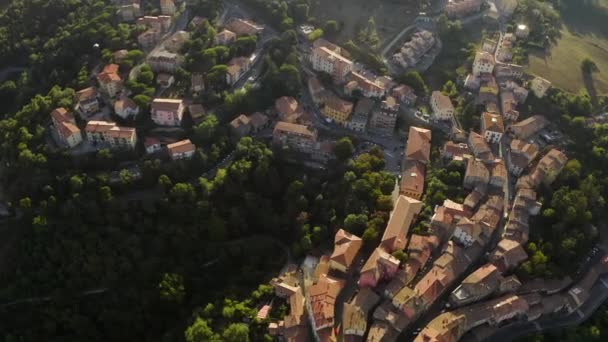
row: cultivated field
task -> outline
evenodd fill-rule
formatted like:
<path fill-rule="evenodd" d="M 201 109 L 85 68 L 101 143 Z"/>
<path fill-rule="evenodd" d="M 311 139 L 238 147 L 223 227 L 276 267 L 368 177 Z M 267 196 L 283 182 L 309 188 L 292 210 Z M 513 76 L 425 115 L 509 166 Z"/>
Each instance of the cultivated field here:
<path fill-rule="evenodd" d="M 531 54 L 528 69 L 531 73 L 543 76 L 553 82 L 556 86 L 572 92 L 577 92 L 582 89 L 593 87 L 598 95 L 608 95 L 608 0 L 565 0 L 561 13 L 564 24 L 561 37 L 555 46 L 548 52 L 538 51 Z M 593 75 L 593 84 L 586 84 L 581 71 L 581 61 L 586 57 L 590 57 L 597 65 L 600 72 Z"/>
<path fill-rule="evenodd" d="M 375 20 L 378 34 L 381 41 L 380 46 L 385 42 L 391 38 L 405 27 L 412 23 L 418 12 L 417 7 L 413 5 L 414 1 L 390 0 L 331 0 L 333 1 L 322 0 L 323 13 L 313 13 L 319 23 L 323 23 L 327 20 L 334 19 L 344 26 L 338 40 L 342 42 L 355 38 L 360 29 L 366 25 L 369 18 L 373 16 Z"/>

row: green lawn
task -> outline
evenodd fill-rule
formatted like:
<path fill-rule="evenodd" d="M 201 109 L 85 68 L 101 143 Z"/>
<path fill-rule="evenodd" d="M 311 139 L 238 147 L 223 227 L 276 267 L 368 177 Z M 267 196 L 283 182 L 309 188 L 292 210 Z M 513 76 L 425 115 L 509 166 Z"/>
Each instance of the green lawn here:
<path fill-rule="evenodd" d="M 608 95 L 608 0 L 564 0 L 561 13 L 564 24 L 561 37 L 549 52 L 535 51 L 530 54 L 528 71 L 546 78 L 553 82 L 556 86 L 572 92 L 577 92 L 583 89 L 595 89 L 598 95 Z M 580 66 L 582 60 L 587 57 L 595 61 L 599 69 L 599 73 L 595 73 L 593 77 L 593 84 L 585 84 Z"/>
<path fill-rule="evenodd" d="M 418 12 L 414 1 L 365 0 L 334 0 L 330 1 L 321 1 L 322 12 L 311 14 L 321 23 L 331 19 L 338 21 L 343 27 L 338 39 L 340 43 L 354 38 L 361 28 L 365 26 L 369 18 L 373 16 L 375 20 L 378 34 L 382 44 L 383 41 L 390 39 L 399 31 L 410 23 L 412 23 Z"/>

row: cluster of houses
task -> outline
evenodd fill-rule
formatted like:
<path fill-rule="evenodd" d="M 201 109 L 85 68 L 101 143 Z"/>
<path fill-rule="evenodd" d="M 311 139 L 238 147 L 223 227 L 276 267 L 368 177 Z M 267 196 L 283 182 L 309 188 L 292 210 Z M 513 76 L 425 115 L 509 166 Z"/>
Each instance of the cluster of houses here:
<path fill-rule="evenodd" d="M 483 326 L 494 326 L 516 318 L 536 319 L 544 313 L 576 309 L 585 301 L 584 292 L 574 289 L 560 295 L 561 301 L 543 297 L 538 293 L 520 294 L 522 282 L 510 272 L 528 258 L 524 245 L 528 242 L 530 216 L 539 214 L 541 204 L 537 201 L 536 190 L 541 184 L 550 184 L 566 164 L 568 158 L 557 149 L 551 149 L 538 160 L 539 150 L 523 140 L 513 139 L 512 149 L 535 165 L 517 172 L 529 171 L 517 181 L 515 200 L 512 205 L 507 207 L 503 190 L 511 171 L 504 160 L 495 157 L 491 147 L 502 139 L 502 116 L 487 113 L 481 134 L 471 132 L 468 144 L 447 142 L 440 153 L 446 161 L 459 159 L 467 163 L 463 186 L 471 191 L 461 204 L 448 199 L 434 208 L 428 234 L 411 234 L 409 230 L 421 211 L 426 166 L 430 161 L 431 131 L 411 126 L 403 159 L 403 170 L 399 193 L 380 243 L 359 269 L 361 239 L 343 230 L 337 231 L 333 253 L 321 258 L 310 286 L 304 292 L 304 306 L 315 341 L 335 341 L 341 335 L 345 340 L 362 341 L 366 335 L 368 341 L 394 341 L 444 295 L 449 295 L 449 306 L 456 309 L 441 315 L 426 325 L 417 337 L 416 341 L 456 341 L 469 330 Z M 337 302 L 351 274 L 358 271 L 358 290 L 342 303 Z M 593 286 L 598 275 L 608 270 L 608 259 L 601 262 L 602 271 L 594 273 L 581 286 Z M 517 132 L 523 137 L 538 129 L 527 126 Z M 447 293 L 467 272 L 471 272 L 452 293 Z M 393 255 L 400 250 L 409 257 L 402 262 Z M 497 236 L 499 241 L 489 254 L 484 253 Z M 472 268 L 486 254 L 487 262 L 477 269 Z M 274 322 L 268 328 L 278 334 L 276 327 L 286 323 Z M 336 312 L 336 305 L 342 305 L 342 310 Z M 304 341 L 288 337 L 287 341 Z M 503 217 L 507 223 L 501 228 Z M 341 311 L 343 317 L 335 317 Z"/>
<path fill-rule="evenodd" d="M 400 49 L 392 56 L 392 60 L 403 68 L 405 69 L 412 68 L 419 63 L 422 57 L 434 47 L 437 41 L 433 33 L 425 30 L 422 30 L 415 33 L 410 40 L 404 43 Z"/>
<path fill-rule="evenodd" d="M 603 257 L 577 284 L 571 284 L 571 280 L 561 281 L 554 287 L 549 281 L 543 280 L 543 286 L 522 286 L 518 281 L 508 279 L 513 277 L 502 278 L 494 267 L 487 265 L 470 275 L 463 283 L 473 293 L 481 292 L 483 297 L 488 292 L 486 287 L 491 288 L 496 298 L 440 314 L 427 324 L 414 341 L 458 341 L 465 333 L 472 332 L 480 341 L 493 335 L 492 327 L 503 325 L 513 320 L 526 321 L 532 321 L 558 313 L 574 313 L 589 299 L 592 289 L 598 282 L 600 276 L 608 273 L 608 257 Z M 472 285 L 471 280 L 477 284 Z"/>
<path fill-rule="evenodd" d="M 111 149 L 134 150 L 138 142 L 136 128 L 122 126 L 113 121 L 92 119 L 81 116 L 85 122 L 83 128 L 79 127 L 73 113 L 64 108 L 57 108 L 51 112 L 53 134 L 61 145 L 71 148 L 78 146 L 86 139 L 90 145 L 98 149 L 107 148 Z M 151 106 L 151 117 L 155 124 L 162 126 L 181 126 L 185 107 L 182 99 L 171 99 L 155 98 Z M 88 88 L 76 93 L 78 103 L 76 107 L 80 112 L 95 111 L 99 109 L 99 104 L 94 88 Z M 191 157 L 195 151 L 195 147 L 188 139 L 176 143 L 167 145 L 169 155 L 173 160 Z M 155 153 L 161 149 L 160 141 L 155 138 L 147 137 L 143 143 L 147 153 Z M 128 99 L 115 101 L 115 107 L 129 107 Z"/>
<path fill-rule="evenodd" d="M 468 75 L 465 81 L 465 88 L 479 92 L 478 102 L 487 106 L 502 106 L 503 111 L 512 114 L 507 114 L 512 121 L 516 121 L 519 113 L 514 111 L 514 106 L 525 102 L 530 90 L 539 98 L 545 97 L 552 83 L 541 77 L 535 77 L 527 83 L 529 90 L 519 84 L 524 75 L 522 65 L 512 64 L 514 43 L 518 38 L 525 39 L 529 33 L 529 28 L 522 24 L 517 26 L 515 33 L 508 33 L 501 35 L 497 42 L 489 39 L 483 42 L 482 48 L 475 56 L 472 73 Z"/>
<path fill-rule="evenodd" d="M 96 76 L 98 85 L 79 90 L 76 94 L 74 114 L 60 107 L 51 113 L 53 136 L 60 147 L 75 148 L 86 140 L 90 147 L 97 149 L 105 148 L 135 150 L 138 140 L 135 128 L 120 125 L 111 119 L 113 113 L 120 122 L 135 119 L 140 113 L 140 109 L 124 86 L 123 77 L 127 76 L 125 71 L 121 71 L 118 64 L 107 64 Z M 157 83 L 162 89 L 171 86 L 174 81 L 174 73 L 183 65 L 184 59 L 180 52 L 185 43 L 190 39 L 190 32 L 178 31 L 167 37 L 172 25 L 172 18 L 183 1 L 177 0 L 160 0 L 161 16 L 143 16 L 140 0 L 122 0 L 117 4 L 119 8 L 118 15 L 124 21 L 135 21 L 138 26 L 147 28 L 138 38 L 139 45 L 146 50 L 151 50 L 146 58 L 146 62 L 157 76 Z M 150 105 L 150 117 L 156 126 L 167 127 L 181 127 L 185 113 L 189 112 L 194 124 L 200 123 L 206 115 L 206 109 L 200 104 L 188 104 L 183 99 L 155 98 Z M 234 36 L 232 41 L 220 41 L 221 35 L 215 38 L 217 44 L 229 44 L 241 35 L 256 35 L 263 31 L 263 27 L 251 21 L 237 18 L 233 18 L 225 28 Z M 175 142 L 169 139 L 166 143 L 167 154 L 174 160 L 193 157 L 196 147 L 189 139 Z M 228 63 L 227 84 L 234 84 L 251 66 L 253 59 L 248 57 L 235 57 Z M 269 121 L 267 117 L 259 112 L 247 118 L 241 117 L 243 125 L 234 129 L 243 135 L 255 132 L 266 126 Z M 155 153 L 161 150 L 161 140 L 155 137 L 149 136 L 142 140 L 146 153 Z M 192 73 L 190 90 L 194 94 L 201 93 L 205 88 L 203 75 L 199 73 Z M 118 63 L 128 55 L 128 50 L 118 50 L 113 55 L 114 62 Z M 204 20 L 196 16 L 192 21 L 196 26 Z M 77 122 L 75 112 L 82 119 Z M 103 103 L 110 104 L 109 108 L 104 107 Z"/>
<path fill-rule="evenodd" d="M 245 36 L 256 36 L 263 32 L 264 28 L 263 26 L 249 20 L 238 18 L 234 18 L 226 25 L 225 29 L 218 33 L 215 37 L 215 44 L 228 46 L 236 41 L 238 37 Z M 228 69 L 226 80 L 227 84 L 233 85 L 248 71 L 249 71 L 256 57 L 255 55 L 248 57 L 235 57 L 227 63 Z"/>
<path fill-rule="evenodd" d="M 406 85 L 398 85 L 388 77 L 379 77 L 368 71 L 357 67 L 342 48 L 323 39 L 319 39 L 314 42 L 310 58 L 313 70 L 331 75 L 334 84 L 341 87 L 340 92 L 344 96 L 360 98 L 356 103 L 343 99 L 327 88 L 315 77 L 308 78 L 308 88 L 313 100 L 326 118 L 356 132 L 370 132 L 382 135 L 393 135 L 400 105 L 414 105 L 418 98 L 412 88 Z"/>

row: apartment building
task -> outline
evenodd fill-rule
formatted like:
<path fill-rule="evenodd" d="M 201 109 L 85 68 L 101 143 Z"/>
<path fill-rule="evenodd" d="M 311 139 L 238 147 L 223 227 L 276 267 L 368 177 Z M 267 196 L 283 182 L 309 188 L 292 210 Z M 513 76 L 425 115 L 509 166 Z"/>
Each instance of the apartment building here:
<path fill-rule="evenodd" d="M 432 94 L 430 104 L 433 111 L 433 115 L 436 120 L 452 120 L 454 113 L 454 107 L 450 98 L 439 91 L 434 91 Z"/>
<path fill-rule="evenodd" d="M 397 119 L 397 114 L 400 107 L 396 99 L 391 96 L 389 96 L 381 103 L 380 107 L 373 111 L 370 120 L 369 125 L 369 129 L 375 133 L 385 135 L 392 135 L 394 131 Z"/>
<path fill-rule="evenodd" d="M 303 125 L 295 124 L 284 122 L 278 122 L 275 127 L 273 133 L 273 143 L 279 145 L 287 146 L 296 151 L 304 153 L 311 153 L 316 145 L 318 136 L 316 130 L 315 130 Z"/>
<path fill-rule="evenodd" d="M 158 125 L 165 126 L 180 126 L 182 121 L 184 109 L 183 99 L 177 99 L 157 98 L 152 101 L 151 107 L 151 117 L 154 122 Z"/>
<path fill-rule="evenodd" d="M 99 102 L 97 98 L 97 90 L 93 87 L 89 87 L 84 89 L 77 91 L 76 94 L 76 109 L 82 116 L 87 117 L 99 111 Z"/>
<path fill-rule="evenodd" d="M 163 72 L 172 74 L 182 65 L 183 61 L 183 57 L 175 53 L 170 52 L 165 50 L 159 50 L 161 51 L 156 51 L 150 54 L 147 59 L 147 63 L 149 64 L 151 69 L 156 73 Z"/>
<path fill-rule="evenodd" d="M 480 76 L 481 74 L 492 73 L 494 69 L 495 63 L 494 56 L 486 51 L 478 51 L 475 57 L 472 68 L 474 76 Z"/>
<path fill-rule="evenodd" d="M 161 13 L 164 15 L 174 15 L 176 12 L 177 8 L 175 4 L 174 0 L 160 0 Z"/>
<path fill-rule="evenodd" d="M 82 142 L 82 137 L 81 130 L 77 127 L 75 119 L 73 114 L 62 107 L 54 109 L 51 113 L 51 117 L 54 129 L 59 140 L 68 147 L 72 148 L 78 145 Z"/>
<path fill-rule="evenodd" d="M 227 65 L 228 67 L 228 71 L 226 75 L 226 82 L 230 85 L 234 85 L 251 67 L 251 59 L 246 57 L 235 57 L 229 61 Z"/>
<path fill-rule="evenodd" d="M 100 148 L 107 147 L 119 149 L 132 149 L 135 147 L 137 140 L 136 132 L 135 128 L 118 126 L 115 122 L 103 121 L 89 121 L 85 128 L 88 140 L 94 145 Z"/>
<path fill-rule="evenodd" d="M 336 96 L 331 96 L 325 100 L 325 104 L 322 110 L 323 115 L 328 118 L 344 126 L 350 118 L 354 105 L 350 101 L 343 100 Z"/>
<path fill-rule="evenodd" d="M 500 115 L 487 112 L 483 112 L 481 120 L 481 128 L 482 134 L 488 143 L 496 143 L 500 142 L 505 131 L 504 126 L 503 119 Z"/>
<path fill-rule="evenodd" d="M 167 150 L 172 160 L 188 159 L 192 157 L 196 150 L 196 146 L 188 139 L 186 139 L 167 145 Z"/>
<path fill-rule="evenodd" d="M 103 69 L 101 73 L 97 74 L 97 79 L 99 83 L 101 88 L 109 97 L 114 98 L 122 89 L 123 85 L 122 80 L 118 73 L 119 71 L 119 66 L 116 64 L 107 64 Z"/>
<path fill-rule="evenodd" d="M 341 83 L 346 81 L 346 76 L 353 71 L 353 62 L 331 49 L 325 46 L 313 47 L 311 58 L 311 63 L 314 70 L 329 73 L 334 79 L 334 80 Z M 338 47 L 337 51 L 340 51 Z"/>

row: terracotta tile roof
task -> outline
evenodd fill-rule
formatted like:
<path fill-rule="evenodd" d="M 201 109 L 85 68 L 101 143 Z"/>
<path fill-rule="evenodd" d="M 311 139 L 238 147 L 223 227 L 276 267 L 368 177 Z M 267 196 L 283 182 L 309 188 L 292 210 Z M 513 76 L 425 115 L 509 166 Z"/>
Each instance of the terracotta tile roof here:
<path fill-rule="evenodd" d="M 344 281 L 333 278 L 322 273 L 317 282 L 312 285 L 308 288 L 312 313 L 315 323 L 315 327 L 319 330 L 329 325 L 333 327 L 334 321 L 336 299 L 344 285 Z"/>
<path fill-rule="evenodd" d="M 344 304 L 342 322 L 344 334 L 345 336 L 352 335 L 358 335 L 358 333 L 366 331 L 368 314 L 369 310 L 380 300 L 380 296 L 379 296 L 369 288 L 362 288 L 350 302 Z"/>
<path fill-rule="evenodd" d="M 517 154 L 523 155 L 529 161 L 535 158 L 539 151 L 539 146 L 533 143 L 528 143 L 522 140 L 515 139 L 510 143 L 511 152 Z"/>
<path fill-rule="evenodd" d="M 264 27 L 251 21 L 237 18 L 230 22 L 226 27 L 233 32 L 237 33 L 239 35 L 254 35 L 258 33 L 264 29 Z"/>
<path fill-rule="evenodd" d="M 186 139 L 170 144 L 167 145 L 167 149 L 169 150 L 170 155 L 189 152 L 193 151 L 197 148 L 196 147 L 189 139 Z"/>
<path fill-rule="evenodd" d="M 434 214 L 431 219 L 431 224 L 435 225 L 439 224 L 440 225 L 448 226 L 452 224 L 453 220 L 454 219 L 452 214 L 448 212 L 444 206 L 436 206 L 434 213 Z"/>
<path fill-rule="evenodd" d="M 159 98 L 155 98 L 153 101 L 151 106 L 152 110 L 166 111 L 177 112 L 179 108 L 183 103 L 183 99 L 177 99 Z"/>
<path fill-rule="evenodd" d="M 488 184 L 490 175 L 488 170 L 484 164 L 480 161 L 475 159 L 470 159 L 467 164 L 465 175 L 465 180 L 470 177 L 478 179 L 484 184 Z"/>
<path fill-rule="evenodd" d="M 343 266 L 348 269 L 351 265 L 354 259 L 361 247 L 362 243 L 361 238 L 349 233 L 342 229 L 341 229 L 336 233 L 335 240 L 335 244 L 333 253 L 329 259 Z"/>
<path fill-rule="evenodd" d="M 414 159 L 424 163 L 430 162 L 431 140 L 431 131 L 427 129 L 411 126 L 409 130 L 407 145 L 405 153 L 406 158 Z"/>
<path fill-rule="evenodd" d="M 312 139 L 316 139 L 316 133 L 306 126 L 302 125 L 279 121 L 276 125 L 274 129 L 274 134 L 281 132 L 282 133 L 288 132 L 306 136 Z"/>
<path fill-rule="evenodd" d="M 476 54 L 475 61 L 476 65 L 478 63 L 489 64 L 493 64 L 495 63 L 493 55 L 485 51 L 478 51 Z"/>
<path fill-rule="evenodd" d="M 519 122 L 511 125 L 510 129 L 518 139 L 524 140 L 529 138 L 550 124 L 544 116 L 540 115 L 536 115 L 529 118 Z"/>
<path fill-rule="evenodd" d="M 495 277 L 499 275 L 498 269 L 492 264 L 486 264 L 476 270 L 464 279 L 462 283 L 476 284 L 487 281 L 491 277 Z"/>
<path fill-rule="evenodd" d="M 381 106 L 383 109 L 387 109 L 389 110 L 396 111 L 398 110 L 400 106 L 396 99 L 395 98 L 391 96 L 388 96 L 382 101 Z"/>
<path fill-rule="evenodd" d="M 436 317 L 430 322 L 423 329 L 414 340 L 414 342 L 457 342 L 460 338 L 466 322 L 465 316 L 457 312 L 445 312 Z"/>
<path fill-rule="evenodd" d="M 250 121 L 253 127 L 256 128 L 264 126 L 269 120 L 267 116 L 259 112 L 255 112 L 249 116 Z"/>
<path fill-rule="evenodd" d="M 536 167 L 546 172 L 552 172 L 550 171 L 559 172 L 564 167 L 568 160 L 567 156 L 562 152 L 556 149 L 551 149 L 539 162 Z"/>
<path fill-rule="evenodd" d="M 482 189 L 478 187 L 477 187 L 465 198 L 464 203 L 464 205 L 470 209 L 473 209 L 478 205 L 485 193 L 485 189 Z"/>
<path fill-rule="evenodd" d="M 382 237 L 380 245 L 390 252 L 404 249 L 407 243 L 407 237 L 409 229 L 414 220 L 422 209 L 423 203 L 415 199 L 400 195 L 397 200 L 392 211 L 384 233 Z"/>
<path fill-rule="evenodd" d="M 51 112 L 51 116 L 55 122 L 70 122 L 74 121 L 74 117 L 72 113 L 68 112 L 67 109 L 63 108 L 64 107 L 60 107 L 55 109 Z"/>
<path fill-rule="evenodd" d="M 352 112 L 354 106 L 353 103 L 342 99 L 336 96 L 333 96 L 328 98 L 325 102 L 325 106 L 329 107 L 336 111 L 348 113 Z"/>
<path fill-rule="evenodd" d="M 363 98 L 358 101 L 354 111 L 357 115 L 357 113 L 362 113 L 366 115 L 368 115 L 372 110 L 375 104 L 373 103 L 375 102 L 370 99 L 366 98 Z"/>
<path fill-rule="evenodd" d="M 118 126 L 115 122 L 101 121 L 95 121 L 93 120 L 88 122 L 84 130 L 89 133 L 105 133 L 113 137 L 130 138 L 134 135 L 136 131 L 135 128 L 130 127 Z"/>
<path fill-rule="evenodd" d="M 469 236 L 474 240 L 479 240 L 480 236 L 482 233 L 482 229 L 480 225 L 478 223 L 471 220 L 465 217 L 462 217 L 456 224 L 455 229 L 463 232 Z"/>
<path fill-rule="evenodd" d="M 227 66 L 228 68 L 227 73 L 232 77 L 236 77 L 237 74 L 243 69 L 244 69 L 248 68 L 250 64 L 250 60 L 248 58 L 244 57 L 236 57 L 238 58 L 234 58 L 228 62 Z"/>
<path fill-rule="evenodd" d="M 489 146 L 487 142 L 483 136 L 475 132 L 471 131 L 469 135 L 469 139 L 468 141 L 475 156 L 476 157 L 481 159 L 488 160 L 494 159 L 493 155 Z"/>
<path fill-rule="evenodd" d="M 236 38 L 236 34 L 233 32 L 225 29 L 218 34 L 217 33 L 215 38 L 219 41 L 227 41 L 232 40 Z"/>
<path fill-rule="evenodd" d="M 159 145 L 160 144 L 160 140 L 158 138 L 152 137 L 146 137 L 144 141 L 144 146 L 147 147 L 155 145 Z"/>
<path fill-rule="evenodd" d="M 97 92 L 95 88 L 93 87 L 89 87 L 76 92 L 76 96 L 79 102 L 81 102 L 89 99 L 94 98 L 97 96 Z"/>
<path fill-rule="evenodd" d="M 188 108 L 190 114 L 192 118 L 199 118 L 205 115 L 206 113 L 206 111 L 204 107 L 200 104 L 191 104 L 193 105 L 189 105 Z"/>
<path fill-rule="evenodd" d="M 413 160 L 408 160 L 405 164 L 400 185 L 401 192 L 407 192 L 412 191 L 418 193 L 422 193 L 424 188 L 426 168 L 424 164 L 420 162 Z"/>
<path fill-rule="evenodd" d="M 97 75 L 97 76 L 100 83 L 104 83 L 117 82 L 121 81 L 121 79 L 119 75 L 115 73 L 101 73 Z"/>
<path fill-rule="evenodd" d="M 119 71 L 119 65 L 115 64 L 109 64 L 104 66 L 102 73 L 104 73 L 113 74 L 111 73 L 117 74 Z"/>
<path fill-rule="evenodd" d="M 324 88 L 320 81 L 319 81 L 317 77 L 310 77 L 308 80 L 308 86 L 310 90 L 312 96 L 314 96 L 323 90 L 324 90 Z"/>
<path fill-rule="evenodd" d="M 127 97 L 123 97 L 115 102 L 114 105 L 114 110 L 117 112 L 121 112 L 126 109 L 137 109 L 138 107 L 135 103 L 134 101 Z"/>
<path fill-rule="evenodd" d="M 407 85 L 403 84 L 400 84 L 392 90 L 392 95 L 395 97 L 400 97 L 398 98 L 405 97 L 414 97 L 416 96 L 413 89 Z"/>
<path fill-rule="evenodd" d="M 351 60 L 343 56 L 339 53 L 332 50 L 326 47 L 320 47 L 318 48 L 314 48 L 313 54 L 315 54 L 319 55 L 322 59 L 336 60 L 344 65 L 352 65 L 353 63 Z"/>
<path fill-rule="evenodd" d="M 495 132 L 504 133 L 504 125 L 502 116 L 495 114 L 484 112 L 482 115 L 482 130 Z"/>
<path fill-rule="evenodd" d="M 381 248 L 376 248 L 370 256 L 360 271 L 361 274 L 368 272 L 373 272 L 377 281 L 379 279 L 383 276 L 382 271 L 381 263 L 387 263 L 395 265 L 395 269 L 399 264 L 399 260 L 394 257 Z"/>
<path fill-rule="evenodd" d="M 313 48 L 320 48 L 324 47 L 330 50 L 331 51 L 335 51 L 339 53 L 340 53 L 341 49 L 338 45 L 332 43 L 323 38 L 322 38 L 315 40 L 313 43 Z"/>
<path fill-rule="evenodd" d="M 445 199 L 443 203 L 443 207 L 445 207 L 448 212 L 455 216 L 466 216 L 467 214 L 467 210 L 465 209 L 463 204 L 455 202 L 449 199 Z"/>
<path fill-rule="evenodd" d="M 500 159 L 498 159 L 492 164 L 491 165 L 491 177 L 494 178 L 502 179 L 503 183 L 507 179 L 508 175 L 506 167 L 504 160 Z"/>
<path fill-rule="evenodd" d="M 242 114 L 241 114 L 230 122 L 230 126 L 233 128 L 238 128 L 242 126 L 246 126 L 250 124 L 250 120 L 246 115 Z"/>
<path fill-rule="evenodd" d="M 520 243 L 513 240 L 507 239 L 502 239 L 498 244 L 496 249 L 490 258 L 497 267 L 503 272 L 507 269 L 511 267 L 516 266 L 523 261 L 527 260 L 528 256 L 526 252 Z M 497 263 L 500 262 L 501 261 L 504 263 Z"/>
<path fill-rule="evenodd" d="M 466 144 L 462 143 L 456 143 L 452 141 L 449 141 L 444 144 L 442 151 L 443 154 L 449 155 L 453 157 L 462 157 L 469 152 L 468 146 Z"/>
<path fill-rule="evenodd" d="M 278 113 L 282 116 L 286 117 L 292 115 L 301 111 L 301 110 L 297 101 L 295 98 L 288 96 L 284 96 L 279 98 L 275 101 L 275 107 Z"/>
<path fill-rule="evenodd" d="M 67 121 L 61 121 L 56 128 L 61 131 L 61 135 L 65 137 L 69 137 L 73 135 L 74 134 L 80 133 L 81 131 L 76 125 L 71 122 Z"/>
<path fill-rule="evenodd" d="M 113 122 L 103 121 L 93 121 L 93 120 L 88 122 L 85 128 L 85 131 L 93 133 L 109 131 L 110 130 L 117 125 Z"/>
<path fill-rule="evenodd" d="M 364 92 L 369 92 L 380 93 L 384 92 L 384 88 L 382 85 L 378 84 L 366 77 L 354 71 L 349 74 L 348 79 L 356 82 L 358 87 Z"/>
<path fill-rule="evenodd" d="M 440 108 L 450 109 L 454 109 L 451 99 L 447 96 L 443 94 L 439 91 L 433 91 L 432 96 L 432 97 L 437 103 Z"/>

